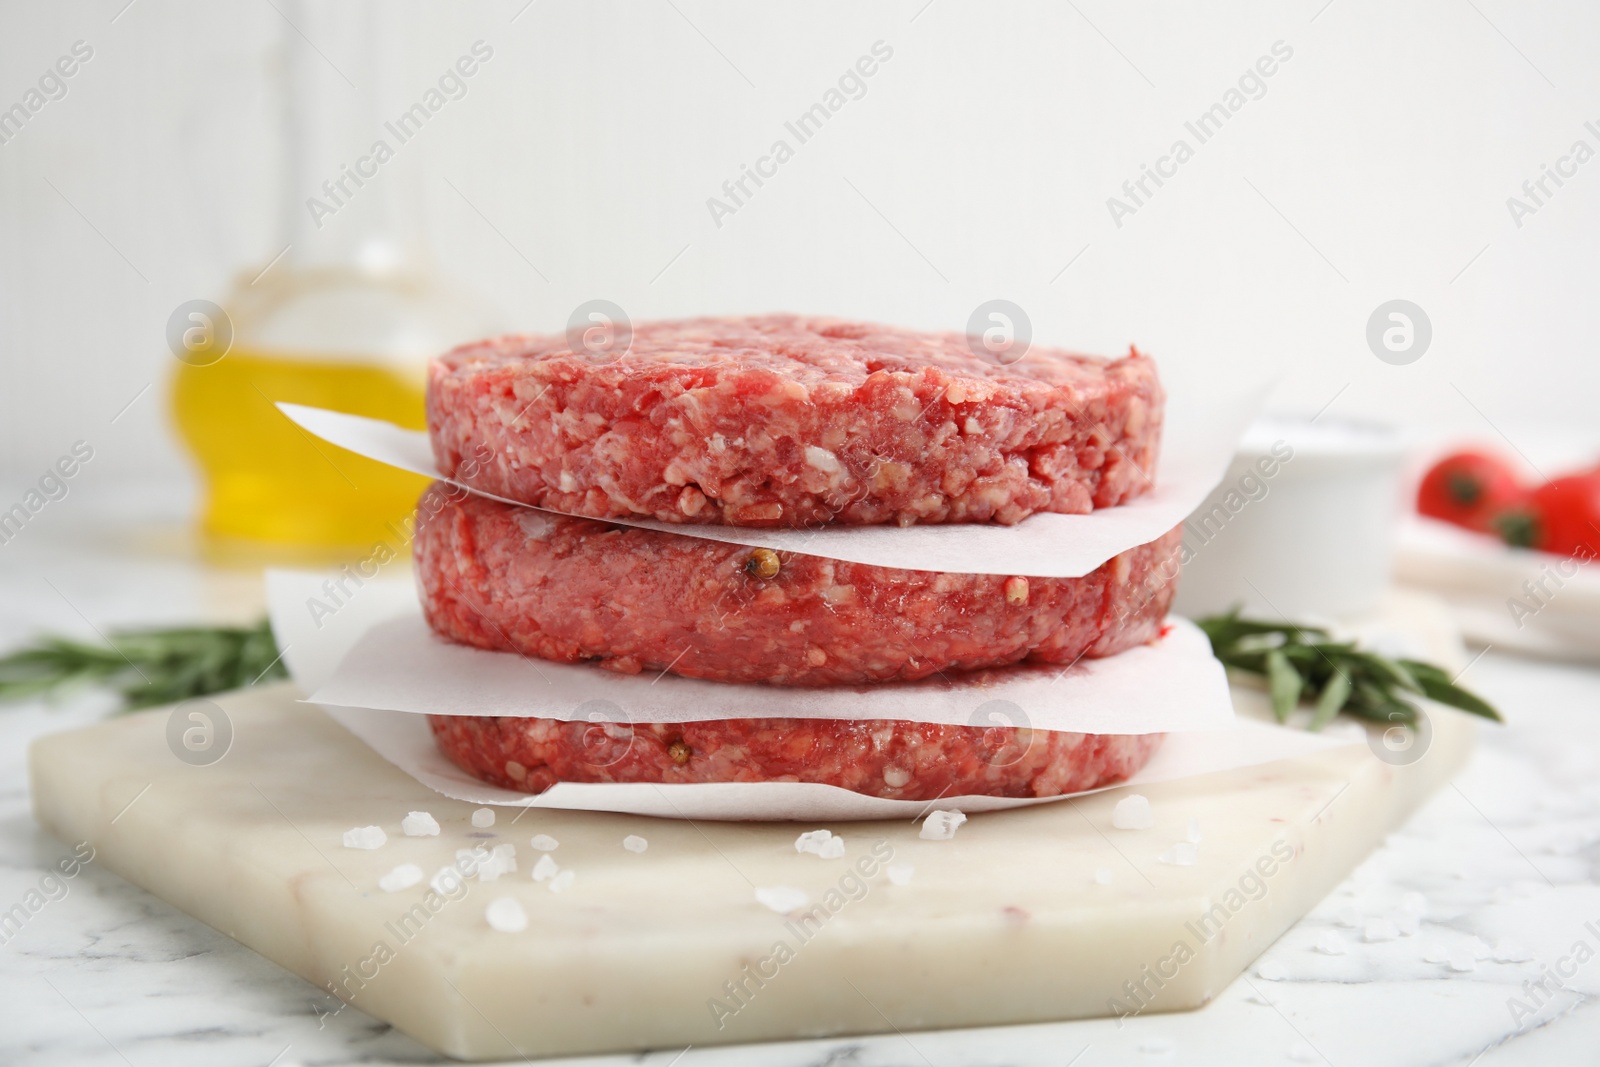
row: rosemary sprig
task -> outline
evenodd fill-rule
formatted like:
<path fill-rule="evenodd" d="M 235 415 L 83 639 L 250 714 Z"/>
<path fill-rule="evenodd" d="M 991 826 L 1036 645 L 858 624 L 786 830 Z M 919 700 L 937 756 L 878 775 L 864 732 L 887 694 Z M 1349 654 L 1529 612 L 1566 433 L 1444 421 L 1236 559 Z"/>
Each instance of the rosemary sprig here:
<path fill-rule="evenodd" d="M 287 676 L 268 620 L 263 619 L 253 627 L 191 627 L 113 631 L 106 646 L 65 638 L 44 636 L 31 645 L 0 658 L 0 701 L 20 700 L 43 694 L 55 694 L 71 687 L 99 686 L 117 690 L 128 710 L 170 703 Z"/>
<path fill-rule="evenodd" d="M 1415 725 L 1418 711 L 1416 698 L 1424 697 L 1494 721 L 1502 721 L 1497 711 L 1480 697 L 1454 684 L 1449 675 L 1437 666 L 1417 660 L 1388 658 L 1357 648 L 1354 642 L 1334 640 L 1326 629 L 1314 626 L 1243 619 L 1237 610 L 1196 621 L 1206 634 L 1217 658 L 1229 668 L 1265 676 L 1275 716 L 1282 723 L 1303 699 L 1315 706 L 1308 729 L 1318 731 L 1341 711 L 1377 722 Z"/>

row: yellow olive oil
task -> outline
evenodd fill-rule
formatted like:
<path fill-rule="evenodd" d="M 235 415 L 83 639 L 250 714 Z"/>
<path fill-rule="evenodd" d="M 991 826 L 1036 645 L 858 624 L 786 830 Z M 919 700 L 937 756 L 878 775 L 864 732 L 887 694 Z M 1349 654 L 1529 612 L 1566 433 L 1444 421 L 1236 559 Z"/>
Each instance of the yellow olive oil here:
<path fill-rule="evenodd" d="M 391 526 L 409 514 L 429 480 L 371 461 L 318 439 L 300 429 L 273 405 L 280 400 L 368 416 L 418 430 L 425 426 L 423 372 L 381 363 L 236 349 L 209 366 L 180 365 L 172 387 L 173 416 L 178 429 L 200 467 L 204 481 L 203 530 L 214 538 L 331 550 L 363 548 L 394 537 Z"/>

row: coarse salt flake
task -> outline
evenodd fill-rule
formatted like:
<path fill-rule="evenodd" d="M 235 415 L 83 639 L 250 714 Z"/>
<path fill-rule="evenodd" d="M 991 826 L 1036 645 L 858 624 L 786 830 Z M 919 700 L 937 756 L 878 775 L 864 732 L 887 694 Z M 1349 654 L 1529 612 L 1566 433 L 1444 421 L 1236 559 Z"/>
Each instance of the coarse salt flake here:
<path fill-rule="evenodd" d="M 1118 801 L 1113 811 L 1112 824 L 1114 828 L 1124 830 L 1144 830 L 1153 826 L 1154 820 L 1148 799 L 1141 794 L 1132 794 Z"/>
<path fill-rule="evenodd" d="M 530 841 L 531 847 L 538 851 L 547 852 L 553 851 L 558 847 L 559 843 L 555 838 L 545 834 L 537 834 L 532 837 Z"/>
<path fill-rule="evenodd" d="M 911 882 L 915 869 L 913 865 L 907 864 L 891 864 L 886 869 L 886 874 L 892 885 L 899 886 L 906 886 Z"/>
<path fill-rule="evenodd" d="M 1392 941 L 1400 937 L 1400 932 L 1395 923 L 1387 919 L 1369 919 L 1364 926 L 1364 941 L 1371 943 Z"/>
<path fill-rule="evenodd" d="M 475 827 L 481 829 L 492 827 L 496 820 L 496 812 L 490 807 L 481 807 L 473 812 L 471 816 L 471 824 Z"/>
<path fill-rule="evenodd" d="M 576 871 L 569 869 L 563 869 L 551 879 L 548 887 L 551 892 L 560 893 L 565 891 L 572 886 L 576 877 Z"/>
<path fill-rule="evenodd" d="M 787 914 L 807 906 L 810 902 L 809 895 L 802 889 L 786 886 L 758 887 L 754 892 L 757 902 L 779 914 Z"/>
<path fill-rule="evenodd" d="M 795 850 L 800 853 L 810 853 L 822 858 L 839 858 L 844 855 L 845 847 L 843 838 L 834 836 L 830 830 L 823 829 L 800 834 L 795 842 Z"/>
<path fill-rule="evenodd" d="M 1534 956 L 1519 942 L 1512 938 L 1501 938 L 1495 943 L 1493 957 L 1496 962 L 1509 963 L 1516 963 L 1529 962 Z"/>
<path fill-rule="evenodd" d="M 495 846 L 491 852 L 478 863 L 478 877 L 480 881 L 493 881 L 503 874 L 514 872 L 517 868 L 515 857 L 514 845 L 507 843 Z"/>
<path fill-rule="evenodd" d="M 1285 980 L 1288 976 L 1287 969 L 1280 962 L 1273 960 L 1266 960 L 1261 962 L 1257 968 L 1257 976 L 1264 980 L 1276 982 Z"/>
<path fill-rule="evenodd" d="M 401 826 L 403 833 L 407 836 L 415 837 L 420 836 L 437 836 L 440 832 L 440 826 L 436 819 L 429 812 L 421 811 L 413 811 L 408 813 L 402 821 Z"/>
<path fill-rule="evenodd" d="M 1112 870 L 1108 868 L 1097 868 L 1094 873 L 1093 877 L 1096 884 L 1104 886 L 1110 886 L 1113 882 L 1114 876 Z"/>
<path fill-rule="evenodd" d="M 1344 955 L 1347 950 L 1347 943 L 1343 936 L 1334 931 L 1327 931 L 1320 936 L 1315 945 L 1316 951 L 1326 955 Z"/>
<path fill-rule="evenodd" d="M 528 925 L 528 918 L 521 904 L 513 897 L 500 897 L 490 902 L 485 911 L 486 921 L 491 928 L 501 933 L 516 933 L 525 930 Z"/>
<path fill-rule="evenodd" d="M 1182 866 L 1192 866 L 1197 863 L 1198 855 L 1198 850 L 1196 845 L 1186 842 L 1181 842 L 1175 844 L 1169 849 L 1158 856 L 1158 861 L 1166 864 Z"/>
<path fill-rule="evenodd" d="M 536 862 L 532 870 L 532 878 L 537 882 L 542 882 L 551 879 L 557 875 L 561 869 L 551 855 L 545 854 Z"/>
<path fill-rule="evenodd" d="M 646 851 L 648 847 L 648 841 L 643 837 L 636 835 L 628 835 L 623 839 L 622 844 L 625 849 L 634 853 L 642 853 Z"/>
<path fill-rule="evenodd" d="M 343 833 L 343 847 L 370 850 L 382 847 L 387 842 L 387 835 L 381 827 L 375 825 L 349 829 Z"/>
<path fill-rule="evenodd" d="M 956 830 L 968 819 L 965 814 L 957 810 L 935 810 L 927 816 L 919 832 L 919 838 L 926 840 L 950 840 L 955 836 Z"/>
<path fill-rule="evenodd" d="M 378 884 L 381 889 L 387 892 L 396 892 L 419 884 L 425 876 L 422 868 L 415 864 L 406 863 L 398 866 L 380 878 Z"/>

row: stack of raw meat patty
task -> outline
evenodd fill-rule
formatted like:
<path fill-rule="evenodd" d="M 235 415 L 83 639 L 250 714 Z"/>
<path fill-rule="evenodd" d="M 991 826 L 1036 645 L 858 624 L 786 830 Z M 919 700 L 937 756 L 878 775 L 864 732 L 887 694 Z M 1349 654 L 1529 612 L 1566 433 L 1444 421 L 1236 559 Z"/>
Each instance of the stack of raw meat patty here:
<path fill-rule="evenodd" d="M 1157 637 L 1173 594 L 1180 530 L 1119 555 L 1084 577 L 1068 579 L 917 571 L 864 565 L 622 525 L 616 519 L 753 527 L 1017 522 L 1036 512 L 1084 513 L 1129 501 L 1152 484 L 1164 401 L 1152 361 L 1136 352 L 1111 362 L 1036 347 L 1009 367 L 978 356 L 963 337 L 788 315 L 662 322 L 636 327 L 626 353 L 598 358 L 569 350 L 565 337 L 508 337 L 461 347 L 433 361 L 428 382 L 428 424 L 441 473 L 529 508 L 462 493 L 421 511 L 414 549 L 426 618 L 440 636 L 470 645 L 627 673 L 672 674 L 748 686 L 749 719 L 604 725 L 553 718 L 431 716 L 440 749 L 475 777 L 529 794 L 566 782 L 816 781 L 883 798 L 920 800 L 959 795 L 1052 796 L 1125 779 L 1149 759 L 1161 735 L 1105 735 L 907 722 L 763 717 L 760 686 L 868 686 L 1008 667 L 1111 655 Z"/>

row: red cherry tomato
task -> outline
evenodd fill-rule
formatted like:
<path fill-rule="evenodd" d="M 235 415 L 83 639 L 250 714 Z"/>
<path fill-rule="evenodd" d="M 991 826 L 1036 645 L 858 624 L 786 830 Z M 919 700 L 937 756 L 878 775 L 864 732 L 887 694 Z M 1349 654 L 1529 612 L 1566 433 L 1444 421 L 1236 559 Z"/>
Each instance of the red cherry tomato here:
<path fill-rule="evenodd" d="M 1424 477 L 1418 490 L 1417 507 L 1421 514 L 1480 531 L 1491 531 L 1494 517 L 1521 502 L 1526 495 L 1516 470 L 1497 457 L 1474 451 L 1464 451 L 1449 455 L 1435 464 Z"/>
<path fill-rule="evenodd" d="M 1510 544 L 1585 559 L 1600 557 L 1600 472 L 1587 472 L 1554 479 L 1532 491 L 1524 502 L 1509 509 L 1496 518 L 1495 525 L 1504 540 Z"/>

